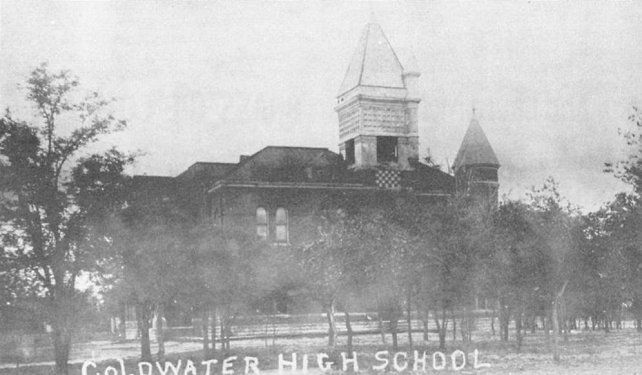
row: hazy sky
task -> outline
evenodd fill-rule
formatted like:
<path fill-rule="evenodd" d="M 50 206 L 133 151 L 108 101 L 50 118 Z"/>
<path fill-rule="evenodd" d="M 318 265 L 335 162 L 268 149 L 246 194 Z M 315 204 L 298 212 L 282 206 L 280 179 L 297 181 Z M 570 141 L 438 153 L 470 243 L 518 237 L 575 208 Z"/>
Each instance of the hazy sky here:
<path fill-rule="evenodd" d="M 533 185 L 541 185 L 548 175 L 558 180 L 565 195 L 582 206 L 594 209 L 624 187 L 601 170 L 605 161 L 622 158 L 624 148 L 616 128 L 625 126 L 633 104 L 642 105 L 642 2 L 428 2 L 410 1 L 370 2 L 325 1 L 321 2 L 180 2 L 140 1 L 124 2 L 0 1 L 0 104 L 27 120 L 31 113 L 18 86 L 38 63 L 47 60 L 53 69 L 67 68 L 80 77 L 83 88 L 117 98 L 116 112 L 131 124 L 125 132 L 108 140 L 126 150 L 141 150 L 146 152 L 131 172 L 174 176 L 196 161 L 237 161 L 240 154 L 252 154 L 267 145 L 313 146 L 338 150 L 338 120 L 333 108 L 338 90 L 364 25 L 374 18 L 382 27 L 403 65 L 413 54 L 422 73 L 420 83 L 423 94 L 419 110 L 420 149 L 423 156 L 428 148 L 440 164 L 452 163 L 475 105 L 480 122 L 501 161 L 500 181 L 503 192 L 517 198 Z"/>

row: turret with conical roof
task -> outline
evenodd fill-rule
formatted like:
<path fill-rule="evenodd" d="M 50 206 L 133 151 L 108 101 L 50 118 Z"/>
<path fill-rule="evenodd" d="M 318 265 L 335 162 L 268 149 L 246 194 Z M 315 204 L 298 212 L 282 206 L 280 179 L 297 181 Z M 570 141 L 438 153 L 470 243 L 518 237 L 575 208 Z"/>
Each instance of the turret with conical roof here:
<path fill-rule="evenodd" d="M 498 170 L 500 166 L 499 162 L 488 140 L 475 115 L 475 109 L 473 109 L 473 116 L 470 123 L 454 162 L 453 168 L 455 173 L 457 191 L 461 193 L 468 194 L 477 198 L 482 198 L 487 200 L 496 204 L 498 200 Z"/>
<path fill-rule="evenodd" d="M 403 67 L 380 26 L 375 23 L 369 23 L 365 27 L 347 70 L 338 94 L 336 110 L 339 118 L 340 150 L 347 162 L 354 168 L 368 168 L 385 166 L 392 169 L 407 170 L 412 169 L 412 165 L 407 159 L 418 159 L 418 137 L 417 108 L 420 100 L 417 96 L 416 81 L 420 74 L 416 68 L 406 72 Z"/>

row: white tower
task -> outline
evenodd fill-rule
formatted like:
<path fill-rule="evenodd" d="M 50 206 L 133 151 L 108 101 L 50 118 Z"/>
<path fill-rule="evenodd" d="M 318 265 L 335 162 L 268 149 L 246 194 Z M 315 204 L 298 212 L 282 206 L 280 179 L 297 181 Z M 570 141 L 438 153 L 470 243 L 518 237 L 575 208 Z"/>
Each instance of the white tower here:
<path fill-rule="evenodd" d="M 379 25 L 371 22 L 365 28 L 347 71 L 339 92 L 335 109 L 338 113 L 340 138 L 340 150 L 346 161 L 354 168 L 369 168 L 384 166 L 391 169 L 404 170 L 412 169 L 408 159 L 418 159 L 418 129 L 417 108 L 420 101 L 417 94 L 416 82 L 420 74 L 416 69 L 404 70 L 404 69 Z"/>

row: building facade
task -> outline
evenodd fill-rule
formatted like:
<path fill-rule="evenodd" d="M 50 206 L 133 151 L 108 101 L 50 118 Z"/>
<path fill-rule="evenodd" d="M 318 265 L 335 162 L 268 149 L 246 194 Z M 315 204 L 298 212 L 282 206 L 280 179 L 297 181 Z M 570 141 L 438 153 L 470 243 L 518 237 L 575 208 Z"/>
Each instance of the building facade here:
<path fill-rule="evenodd" d="M 419 162 L 418 108 L 421 100 L 417 88 L 418 70 L 402 65 L 380 26 L 376 24 L 367 24 L 352 58 L 337 96 L 335 110 L 338 116 L 339 153 L 322 148 L 268 146 L 249 156 L 240 156 L 238 163 L 197 162 L 176 177 L 136 176 L 134 188 L 139 196 L 163 198 L 179 197 L 181 204 L 194 216 L 213 225 L 232 225 L 275 244 L 298 244 L 314 238 L 317 233 L 316 218 L 326 209 L 358 209 L 364 206 L 385 205 L 406 194 L 410 194 L 427 205 L 457 193 L 471 194 L 496 203 L 497 197 L 499 163 L 478 121 L 473 117 L 454 163 L 454 175 Z"/>

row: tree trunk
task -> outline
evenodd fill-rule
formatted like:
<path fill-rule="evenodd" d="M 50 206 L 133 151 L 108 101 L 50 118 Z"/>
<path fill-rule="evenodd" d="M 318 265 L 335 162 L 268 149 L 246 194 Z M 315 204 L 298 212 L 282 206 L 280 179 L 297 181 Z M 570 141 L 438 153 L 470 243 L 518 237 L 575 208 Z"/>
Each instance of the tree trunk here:
<path fill-rule="evenodd" d="M 556 363 L 560 361 L 559 346 L 559 319 L 558 315 L 561 302 L 565 289 L 568 284 L 568 280 L 564 282 L 564 283 L 560 291 L 556 294 L 553 303 L 552 316 L 553 350 L 553 359 Z"/>
<path fill-rule="evenodd" d="M 412 295 L 410 287 L 408 290 L 407 307 L 407 312 L 406 310 L 407 315 L 408 337 L 409 347 L 409 351 L 413 350 L 412 329 L 412 324 L 411 305 L 411 301 Z"/>
<path fill-rule="evenodd" d="M 352 354 L 353 350 L 353 332 L 349 313 L 347 309 L 347 307 L 344 308 L 345 323 L 347 334 L 347 350 L 350 356 Z"/>
<path fill-rule="evenodd" d="M 229 352 L 231 349 L 231 342 L 232 328 L 234 324 L 237 315 L 233 315 L 230 319 L 226 319 L 226 325 L 225 323 L 226 331 L 226 350 Z"/>
<path fill-rule="evenodd" d="M 436 327 L 440 344 L 440 350 L 442 347 L 442 331 L 440 323 L 438 318 L 436 314 L 435 313 L 434 320 Z M 445 336 L 444 338 L 444 346 L 445 344 Z"/>
<path fill-rule="evenodd" d="M 230 343 L 230 339 L 232 332 L 232 319 L 229 318 L 228 314 L 224 311 L 219 318 L 220 320 L 220 326 L 221 346 L 225 353 L 225 357 L 228 354 L 231 346 Z"/>
<path fill-rule="evenodd" d="M 456 319 L 455 315 L 454 310 L 451 310 L 452 319 L 453 323 L 453 329 L 452 334 L 453 338 L 453 342 L 457 341 L 456 340 L 457 326 Z"/>
<path fill-rule="evenodd" d="M 54 348 L 56 375 L 68 375 L 68 362 L 71 343 L 71 335 L 68 329 L 61 324 L 61 322 L 54 322 L 52 325 L 52 339 Z"/>
<path fill-rule="evenodd" d="M 211 355 L 212 359 L 215 355 L 216 353 L 216 320 L 217 318 L 216 309 L 212 309 L 211 312 L 211 325 L 210 323 L 211 331 Z"/>
<path fill-rule="evenodd" d="M 558 311 L 559 309 L 558 306 L 559 303 L 556 297 L 553 302 L 552 315 L 552 327 L 553 343 L 552 347 L 553 355 L 553 361 L 559 362 L 560 358 L 559 349 L 559 332 Z"/>
<path fill-rule="evenodd" d="M 203 358 L 206 359 L 208 358 L 210 353 L 208 328 L 209 326 L 209 313 L 207 308 L 203 307 L 202 306 L 201 317 L 202 340 L 203 342 Z"/>
<path fill-rule="evenodd" d="M 495 328 L 495 322 L 496 310 L 497 309 L 493 308 L 491 318 L 491 331 L 493 336 L 495 336 L 496 333 Z"/>
<path fill-rule="evenodd" d="M 126 335 L 126 315 L 127 305 L 124 301 L 119 304 L 119 321 L 120 319 L 118 330 L 118 334 L 120 338 L 124 340 L 127 338 Z"/>
<path fill-rule="evenodd" d="M 530 323 L 531 321 L 531 333 L 534 334 L 536 333 L 537 323 L 536 319 L 537 319 L 536 315 L 532 315 L 531 318 Z"/>
<path fill-rule="evenodd" d="M 158 348 L 157 356 L 159 362 L 164 363 L 165 359 L 165 344 L 164 339 L 163 324 L 164 310 L 162 304 L 158 304 L 156 311 L 156 337 Z"/>
<path fill-rule="evenodd" d="M 69 371 L 68 361 L 71 346 L 72 330 L 75 313 L 71 299 L 66 297 L 74 293 L 71 291 L 67 291 L 64 287 L 56 288 L 55 294 L 57 294 L 56 298 L 49 301 L 51 303 L 49 312 L 51 319 L 51 338 L 54 349 L 55 369 L 57 375 L 67 375 Z"/>
<path fill-rule="evenodd" d="M 384 328 L 383 320 L 381 312 L 382 311 L 378 311 L 377 313 L 378 321 L 380 336 L 382 341 L 382 345 L 386 346 L 387 345 Z"/>
<path fill-rule="evenodd" d="M 395 352 L 398 350 L 398 317 L 396 313 L 392 311 L 390 319 L 390 324 L 392 339 L 392 347 Z"/>
<path fill-rule="evenodd" d="M 335 347 L 337 335 L 335 315 L 335 301 L 331 300 L 329 304 L 325 307 L 328 324 L 328 345 L 331 349 Z"/>
<path fill-rule="evenodd" d="M 568 341 L 569 326 L 569 322 L 566 303 L 560 306 L 560 315 L 562 319 L 563 324 L 562 325 L 563 335 L 564 342 L 567 343 Z"/>
<path fill-rule="evenodd" d="M 522 309 L 518 308 L 515 312 L 514 314 L 516 335 L 517 349 L 518 352 L 521 351 L 522 344 L 523 340 L 522 329 Z"/>
<path fill-rule="evenodd" d="M 141 361 L 151 362 L 152 358 L 151 351 L 151 347 L 149 333 L 149 310 L 148 306 L 144 303 L 138 303 L 136 309 L 136 313 L 138 329 L 140 334 L 141 346 Z"/>
<path fill-rule="evenodd" d="M 423 340 L 426 342 L 430 341 L 429 340 L 429 331 L 428 327 L 429 317 L 429 312 L 427 309 L 424 316 L 424 319 L 422 320 L 423 326 Z"/>
<path fill-rule="evenodd" d="M 447 331 L 447 324 L 448 320 L 447 316 L 447 312 L 446 308 L 442 308 L 442 321 L 441 325 L 440 323 L 436 313 L 435 316 L 435 321 L 439 334 L 439 349 L 445 349 L 445 343 Z"/>
<path fill-rule="evenodd" d="M 225 320 L 225 316 L 223 313 L 220 317 L 220 334 L 221 340 L 220 338 L 221 343 L 221 347 L 222 351 L 226 354 L 223 355 L 227 355 L 227 347 L 226 349 L 227 344 L 226 339 L 226 335 Z"/>
<path fill-rule="evenodd" d="M 468 306 L 464 306 L 462 310 L 462 317 L 460 323 L 460 329 L 462 340 L 465 344 L 470 343 L 472 336 L 472 315 L 470 310 Z"/>
<path fill-rule="evenodd" d="M 500 333 L 500 337 L 501 341 L 507 342 L 509 338 L 509 334 L 510 312 L 509 308 L 504 298 L 500 298 L 499 303 L 499 315 Z"/>
<path fill-rule="evenodd" d="M 466 317 L 466 307 L 463 307 L 462 315 L 460 321 L 460 332 L 462 340 L 464 344 L 467 342 L 467 336 Z"/>

